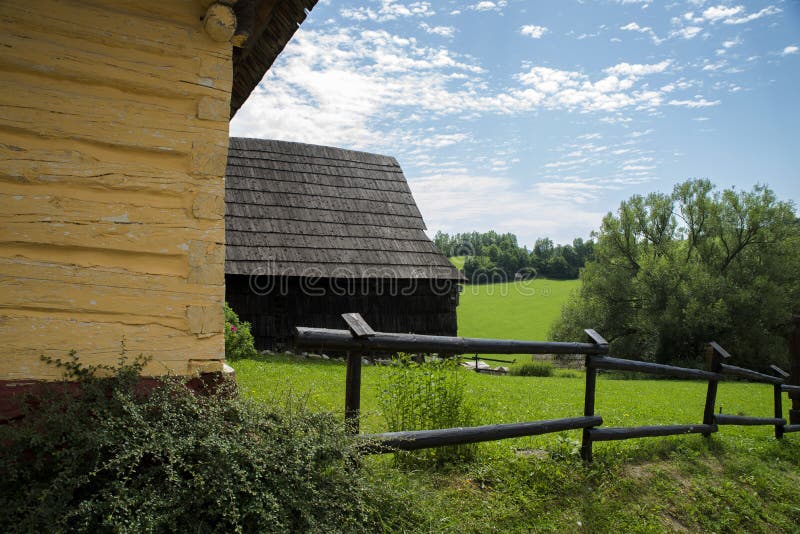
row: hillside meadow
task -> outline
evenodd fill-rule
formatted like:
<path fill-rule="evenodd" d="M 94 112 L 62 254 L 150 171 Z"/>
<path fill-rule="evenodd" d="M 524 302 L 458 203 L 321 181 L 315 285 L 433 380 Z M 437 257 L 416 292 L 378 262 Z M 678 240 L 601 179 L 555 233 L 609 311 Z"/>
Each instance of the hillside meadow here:
<path fill-rule="evenodd" d="M 772 427 L 725 427 L 708 440 L 698 435 L 596 443 L 594 464 L 586 467 L 578 457 L 579 431 L 479 444 L 477 461 L 436 470 L 397 468 L 388 455 L 365 458 L 364 468 L 402 497 L 386 519 L 385 531 L 442 532 L 641 532 L 704 531 L 793 532 L 800 522 L 800 435 L 790 433 L 781 441 L 774 440 Z M 469 399 L 477 408 L 479 424 L 526 421 L 581 415 L 583 402 L 583 381 L 581 372 L 546 378 L 483 375 L 461 370 Z M 313 411 L 328 411 L 343 416 L 345 367 L 344 362 L 302 359 L 290 356 L 262 356 L 233 362 L 240 390 L 245 396 L 271 403 L 299 405 Z M 700 382 L 661 380 L 621 380 L 599 377 L 596 412 L 611 426 L 701 422 L 706 385 Z M 772 415 L 772 389 L 768 386 L 744 383 L 722 383 L 717 404 L 730 414 Z M 378 411 L 377 396 L 387 371 L 385 367 L 369 366 L 362 370 L 362 432 L 385 431 L 385 422 Z"/>
<path fill-rule="evenodd" d="M 393 496 L 394 508 L 383 511 L 385 532 L 745 532 L 797 532 L 800 516 L 800 434 L 790 434 L 780 441 L 773 438 L 773 427 L 723 427 L 708 439 L 698 435 L 595 443 L 593 464 L 586 465 L 579 459 L 580 430 L 479 444 L 476 461 L 434 469 L 399 467 L 390 455 L 364 457 L 362 468 Z M 542 340 L 578 281 L 544 280 L 464 287 L 459 308 L 459 336 Z M 479 424 L 520 422 L 582 415 L 584 396 L 584 373 L 574 370 L 556 370 L 553 377 L 492 376 L 461 369 L 458 373 Z M 264 355 L 232 362 L 241 394 L 263 402 L 329 412 L 343 420 L 346 369 L 343 361 L 310 359 L 292 355 Z M 604 418 L 604 426 L 624 426 L 701 423 L 707 383 L 673 380 L 621 380 L 616 374 L 599 375 L 595 411 Z M 717 408 L 729 414 L 772 416 L 772 387 L 759 384 L 720 383 Z M 389 374 L 387 367 L 365 366 L 361 377 L 362 433 L 381 432 L 388 429 L 377 402 Z M 784 402 L 784 417 L 788 417 L 788 400 Z M 517 362 L 529 355 L 516 355 Z"/>

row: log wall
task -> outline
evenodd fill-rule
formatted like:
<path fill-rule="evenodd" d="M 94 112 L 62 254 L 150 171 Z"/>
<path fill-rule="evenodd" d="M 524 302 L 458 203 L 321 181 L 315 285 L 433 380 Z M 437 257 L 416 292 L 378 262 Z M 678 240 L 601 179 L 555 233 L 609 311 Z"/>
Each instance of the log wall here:
<path fill-rule="evenodd" d="M 0 2 L 0 293 L 0 380 L 57 378 L 58 370 L 40 363 L 40 354 L 63 358 L 73 348 L 86 363 L 111 363 L 117 360 L 123 339 L 130 354 L 153 356 L 147 374 L 185 373 L 220 370 L 224 356 L 223 318 L 224 280 L 224 176 L 227 151 L 232 62 L 230 44 L 213 42 L 202 29 L 203 3 L 196 0 L 85 0 Z"/>

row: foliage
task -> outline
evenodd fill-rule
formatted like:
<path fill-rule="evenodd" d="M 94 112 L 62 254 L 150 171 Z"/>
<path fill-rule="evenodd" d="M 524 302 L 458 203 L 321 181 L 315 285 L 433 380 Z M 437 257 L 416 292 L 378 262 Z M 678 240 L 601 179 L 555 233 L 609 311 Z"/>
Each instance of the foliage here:
<path fill-rule="evenodd" d="M 590 240 L 585 242 L 580 238 L 575 239 L 571 245 L 556 245 L 548 238 L 538 238 L 532 251 L 518 245 L 516 236 L 510 233 L 502 234 L 492 231 L 483 233 L 473 232 L 450 235 L 439 231 L 434 238 L 434 243 L 446 256 L 464 258 L 462 269 L 467 279 L 474 284 L 482 284 L 515 281 L 517 273 L 522 279 L 534 278 L 538 276 L 556 279 L 575 279 L 586 261 L 592 258 L 594 243 Z"/>
<path fill-rule="evenodd" d="M 553 376 L 554 372 L 553 366 L 549 362 L 533 361 L 514 365 L 510 367 L 509 374 L 516 376 L 529 376 L 546 377 Z"/>
<path fill-rule="evenodd" d="M 701 361 L 706 341 L 717 340 L 733 354 L 738 364 L 763 369 L 771 363 L 786 364 L 787 352 L 784 334 L 800 296 L 800 227 L 792 203 L 779 201 L 768 187 L 756 186 L 749 192 L 728 189 L 718 192 L 708 180 L 692 180 L 677 185 L 671 195 L 634 196 L 621 204 L 616 214 L 609 213 L 603 220 L 595 248 L 595 261 L 588 263 L 581 274 L 581 288 L 563 310 L 562 316 L 550 332 L 553 339 L 574 340 L 586 326 L 596 328 L 609 340 L 612 352 L 622 357 L 647 359 L 660 362 Z"/>
<path fill-rule="evenodd" d="M 145 361 L 124 362 L 109 378 L 97 378 L 96 369 L 83 367 L 74 359 L 61 363 L 70 381 L 44 391 L 21 421 L 0 427 L 0 441 L 5 449 L 0 458 L 0 529 L 5 532 L 61 532 L 65 531 L 164 532 L 184 531 L 203 532 L 373 531 L 378 527 L 372 495 L 379 495 L 381 490 L 369 487 L 361 471 L 355 467 L 356 453 L 340 427 L 330 415 L 307 412 L 299 406 L 281 409 L 232 397 L 203 395 L 191 392 L 180 379 L 167 379 L 159 382 L 147 395 L 138 377 Z"/>
<path fill-rule="evenodd" d="M 474 425 L 474 410 L 467 398 L 463 376 L 464 372 L 453 359 L 419 364 L 413 361 L 407 356 L 401 356 L 387 373 L 378 398 L 378 405 L 390 431 L 423 430 L 470 426 Z M 409 453 L 399 453 L 395 455 L 401 465 L 431 464 L 436 465 L 470 460 L 475 456 L 475 445 L 461 445 L 430 449 Z"/>
<path fill-rule="evenodd" d="M 249 322 L 240 321 L 239 317 L 226 303 L 224 307 L 225 319 L 225 356 L 227 360 L 234 360 L 242 358 L 252 358 L 258 354 L 254 344 L 254 339 L 251 332 L 251 326 Z"/>

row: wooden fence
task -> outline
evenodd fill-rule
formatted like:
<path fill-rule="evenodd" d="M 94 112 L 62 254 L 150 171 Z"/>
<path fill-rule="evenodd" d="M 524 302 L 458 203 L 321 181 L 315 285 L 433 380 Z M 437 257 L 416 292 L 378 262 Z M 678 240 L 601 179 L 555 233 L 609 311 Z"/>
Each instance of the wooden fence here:
<path fill-rule="evenodd" d="M 347 355 L 345 417 L 349 429 L 365 439 L 371 452 L 381 453 L 489 441 L 579 429 L 583 431 L 581 453 L 583 460 L 591 462 L 593 442 L 698 433 L 708 437 L 723 425 L 774 425 L 775 437 L 780 440 L 786 433 L 800 431 L 800 424 L 788 424 L 783 418 L 782 397 L 784 393 L 800 395 L 800 386 L 785 384 L 790 375 L 774 365 L 770 367 L 775 376 L 723 363 L 731 357 L 716 341 L 708 343 L 707 370 L 689 368 L 610 357 L 607 341 L 592 329 L 585 330 L 588 342 L 548 342 L 468 338 L 374 332 L 358 313 L 342 315 L 350 330 L 338 330 L 296 327 L 295 345 L 300 349 L 345 351 Z M 359 421 L 362 356 L 370 352 L 396 352 L 452 354 L 583 354 L 586 371 L 584 411 L 583 416 L 540 421 L 458 428 L 422 430 L 359 435 Z M 602 417 L 594 413 L 598 370 L 631 371 L 682 379 L 705 380 L 708 384 L 702 423 L 691 424 L 626 427 L 602 427 Z M 774 417 L 714 414 L 718 383 L 730 379 L 742 379 L 772 385 L 774 394 Z"/>

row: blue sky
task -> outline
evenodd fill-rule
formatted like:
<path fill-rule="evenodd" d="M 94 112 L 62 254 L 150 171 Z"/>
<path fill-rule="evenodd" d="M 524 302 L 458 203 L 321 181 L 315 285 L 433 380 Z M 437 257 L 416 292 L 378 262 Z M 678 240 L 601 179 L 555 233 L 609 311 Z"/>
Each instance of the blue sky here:
<path fill-rule="evenodd" d="M 749 189 L 756 183 L 767 183 L 784 201 L 800 198 L 800 1 L 759 2 L 620 0 L 517 1 L 513 0 L 436 1 L 372 0 L 349 1 L 321 0 L 231 124 L 231 135 L 292 140 L 389 154 L 399 159 L 432 235 L 437 229 L 449 232 L 496 230 L 518 234 L 521 243 L 529 245 L 543 235 L 565 244 L 598 228 L 602 216 L 634 193 L 670 192 L 675 183 L 694 177 L 710 178 L 717 186 Z"/>

